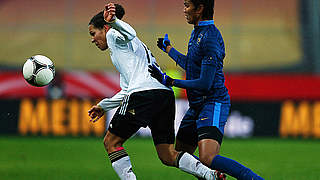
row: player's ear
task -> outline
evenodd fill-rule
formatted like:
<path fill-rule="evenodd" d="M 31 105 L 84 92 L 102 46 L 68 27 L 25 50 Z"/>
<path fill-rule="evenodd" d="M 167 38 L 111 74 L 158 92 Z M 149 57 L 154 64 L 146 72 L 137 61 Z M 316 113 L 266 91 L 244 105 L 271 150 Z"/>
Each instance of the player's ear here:
<path fill-rule="evenodd" d="M 196 10 L 196 12 L 202 15 L 202 14 L 204 10 L 204 5 L 202 4 L 200 4 Z"/>

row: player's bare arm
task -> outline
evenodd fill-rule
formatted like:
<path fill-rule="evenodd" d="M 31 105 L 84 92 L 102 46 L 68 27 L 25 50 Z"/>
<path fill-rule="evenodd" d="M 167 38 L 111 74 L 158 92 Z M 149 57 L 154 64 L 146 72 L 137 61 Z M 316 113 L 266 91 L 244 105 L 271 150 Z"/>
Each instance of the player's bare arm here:
<path fill-rule="evenodd" d="M 104 15 L 104 19 L 107 23 L 111 23 L 115 20 L 116 16 L 115 17 L 116 10 L 115 5 L 112 3 L 107 3 L 109 4 L 105 5 Z"/>

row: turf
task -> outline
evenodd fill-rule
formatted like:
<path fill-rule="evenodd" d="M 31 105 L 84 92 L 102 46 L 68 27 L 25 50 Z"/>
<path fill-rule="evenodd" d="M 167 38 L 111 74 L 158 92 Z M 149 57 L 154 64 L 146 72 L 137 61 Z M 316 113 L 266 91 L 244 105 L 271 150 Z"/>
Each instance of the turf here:
<path fill-rule="evenodd" d="M 8 136 L 0 136 L 0 180 L 62 180 L 66 179 L 71 180 L 75 180 L 118 179 L 110 165 L 110 161 L 106 159 L 105 151 L 102 142 L 102 138 L 84 137 L 30 137 Z M 295 139 L 278 139 L 256 138 L 254 139 L 225 139 L 220 154 L 232 158 L 242 163 L 261 175 L 266 179 L 279 180 L 315 180 L 320 179 L 320 155 L 319 157 L 320 144 L 318 140 Z M 146 138 L 135 138 L 128 141 L 125 146 L 131 158 L 137 178 L 143 180 L 177 180 L 196 179 L 191 176 L 184 173 L 177 169 L 164 166 L 158 159 L 151 139 Z M 228 176 L 229 180 L 235 179 Z"/>

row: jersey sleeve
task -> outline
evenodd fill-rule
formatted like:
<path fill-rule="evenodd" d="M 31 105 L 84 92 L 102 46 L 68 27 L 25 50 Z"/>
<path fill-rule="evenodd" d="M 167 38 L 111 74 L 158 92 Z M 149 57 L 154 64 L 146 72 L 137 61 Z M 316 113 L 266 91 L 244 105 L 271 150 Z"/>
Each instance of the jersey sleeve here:
<path fill-rule="evenodd" d="M 120 74 L 120 83 L 121 91 L 120 91 L 112 97 L 110 98 L 106 98 L 102 100 L 98 103 L 99 106 L 103 108 L 105 112 L 106 112 L 119 106 L 120 106 L 121 103 L 125 95 L 126 97 L 127 93 L 128 84 L 124 77 Z"/>
<path fill-rule="evenodd" d="M 213 83 L 216 70 L 216 68 L 210 64 L 202 63 L 201 67 L 200 78 L 192 80 L 183 80 L 175 79 L 173 84 L 174 86 L 186 89 L 191 89 L 205 91 L 209 91 Z"/>
<path fill-rule="evenodd" d="M 136 31 L 127 23 L 121 20 L 116 18 L 112 23 L 108 23 L 108 25 L 109 25 L 116 30 L 122 35 L 115 38 L 118 43 L 127 43 L 136 37 Z"/>
<path fill-rule="evenodd" d="M 98 103 L 99 106 L 106 112 L 119 106 L 120 106 L 121 103 L 123 98 L 126 94 L 126 91 L 122 90 L 121 91 L 114 95 L 113 97 L 109 98 L 105 98 Z"/>
<path fill-rule="evenodd" d="M 187 57 L 184 55 L 180 53 L 180 52 L 173 48 L 172 47 L 168 54 L 179 66 L 185 70 L 186 68 L 186 63 Z"/>
<path fill-rule="evenodd" d="M 210 37 L 205 38 L 201 44 L 202 51 L 203 57 L 202 64 L 209 64 L 216 65 L 217 63 L 217 61 L 223 60 L 225 56 L 224 43 L 222 37 L 217 35 L 213 35 L 209 34 L 211 35 L 206 35 Z"/>
<path fill-rule="evenodd" d="M 213 37 L 209 37 L 211 38 L 206 38 L 201 45 L 202 51 L 203 57 L 202 55 L 201 68 L 200 76 L 198 79 L 190 80 L 174 80 L 174 86 L 187 89 L 191 89 L 209 91 L 212 86 L 214 82 L 215 74 L 219 66 L 219 64 L 220 58 L 224 59 L 224 53 L 222 49 L 221 51 L 221 46 L 219 38 Z"/>

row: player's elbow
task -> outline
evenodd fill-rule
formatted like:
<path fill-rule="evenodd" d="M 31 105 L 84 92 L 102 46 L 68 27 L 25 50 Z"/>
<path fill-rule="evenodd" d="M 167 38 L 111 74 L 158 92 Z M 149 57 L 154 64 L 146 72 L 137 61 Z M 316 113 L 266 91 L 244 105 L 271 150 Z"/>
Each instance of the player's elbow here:
<path fill-rule="evenodd" d="M 132 33 L 133 38 L 136 37 L 136 31 L 134 29 Z"/>
<path fill-rule="evenodd" d="M 130 32 L 130 34 L 128 36 L 128 40 L 130 41 L 136 37 L 136 32 L 133 28 Z"/>

